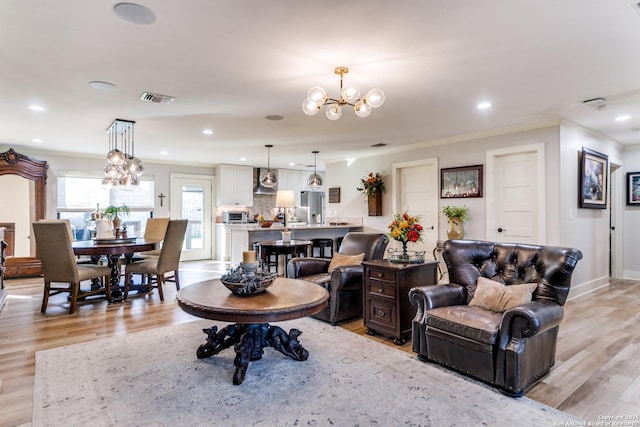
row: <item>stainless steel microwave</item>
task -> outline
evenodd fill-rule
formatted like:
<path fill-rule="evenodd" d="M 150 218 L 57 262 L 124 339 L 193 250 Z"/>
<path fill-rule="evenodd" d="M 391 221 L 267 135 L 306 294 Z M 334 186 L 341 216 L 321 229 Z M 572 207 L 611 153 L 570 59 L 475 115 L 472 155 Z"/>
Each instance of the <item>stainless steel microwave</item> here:
<path fill-rule="evenodd" d="M 233 224 L 244 223 L 248 222 L 248 213 L 245 211 L 224 211 L 222 214 L 222 222 L 228 224 Z"/>

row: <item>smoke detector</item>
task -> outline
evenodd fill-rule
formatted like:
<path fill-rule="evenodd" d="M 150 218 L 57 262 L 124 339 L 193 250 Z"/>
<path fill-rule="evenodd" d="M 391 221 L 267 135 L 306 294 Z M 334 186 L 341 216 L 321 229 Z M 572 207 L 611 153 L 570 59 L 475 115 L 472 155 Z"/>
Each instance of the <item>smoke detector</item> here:
<path fill-rule="evenodd" d="M 591 99 L 583 101 L 582 104 L 587 108 L 595 111 L 599 111 L 604 109 L 605 107 L 606 109 L 606 103 L 604 98 L 593 98 L 595 99 Z"/>
<path fill-rule="evenodd" d="M 151 102 L 165 104 L 171 104 L 175 99 L 175 97 L 174 97 L 147 92 L 143 92 L 140 98 L 140 100 L 147 102 Z"/>

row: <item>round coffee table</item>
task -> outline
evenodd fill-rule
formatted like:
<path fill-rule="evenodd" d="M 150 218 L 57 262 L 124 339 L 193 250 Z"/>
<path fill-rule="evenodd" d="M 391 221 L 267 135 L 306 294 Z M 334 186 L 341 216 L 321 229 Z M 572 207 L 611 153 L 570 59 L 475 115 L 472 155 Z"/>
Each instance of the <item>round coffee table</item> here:
<path fill-rule="evenodd" d="M 294 360 L 303 361 L 308 359 L 308 351 L 304 349 L 297 339 L 302 332 L 297 329 L 291 329 L 287 334 L 282 328 L 266 323 L 301 318 L 323 310 L 327 304 L 329 295 L 326 289 L 313 283 L 295 279 L 277 278 L 267 290 L 259 294 L 246 296 L 237 296 L 231 293 L 218 279 L 205 281 L 184 287 L 177 294 L 178 305 L 187 313 L 209 319 L 234 322 L 218 331 L 216 326 L 203 330 L 207 336 L 205 344 L 199 346 L 196 353 L 198 358 L 210 357 L 233 345 L 236 353 L 234 363 L 236 367 L 233 378 L 233 384 L 238 385 L 243 382 L 249 361 L 262 359 L 264 347 L 271 347 Z"/>

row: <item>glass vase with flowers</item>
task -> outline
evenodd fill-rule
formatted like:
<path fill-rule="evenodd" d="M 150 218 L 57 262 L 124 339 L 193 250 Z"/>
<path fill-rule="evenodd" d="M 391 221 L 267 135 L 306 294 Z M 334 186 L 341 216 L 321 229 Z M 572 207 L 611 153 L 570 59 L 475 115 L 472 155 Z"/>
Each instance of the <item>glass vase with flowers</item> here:
<path fill-rule="evenodd" d="M 402 246 L 402 250 L 392 248 L 388 250 L 389 261 L 400 263 L 415 263 L 424 261 L 425 251 L 408 251 L 407 246 L 409 242 L 422 242 L 422 235 L 424 228 L 419 222 L 422 217 L 410 215 L 407 211 L 401 214 L 394 214 L 392 221 L 388 227 L 390 231 L 387 235 L 392 239 L 401 242 Z"/>

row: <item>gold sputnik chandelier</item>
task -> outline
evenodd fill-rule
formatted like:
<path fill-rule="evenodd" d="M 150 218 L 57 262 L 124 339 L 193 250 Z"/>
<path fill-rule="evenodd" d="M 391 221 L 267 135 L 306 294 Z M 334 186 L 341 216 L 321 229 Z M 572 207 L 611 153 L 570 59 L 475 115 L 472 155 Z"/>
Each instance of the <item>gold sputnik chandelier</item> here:
<path fill-rule="evenodd" d="M 340 75 L 340 98 L 330 98 L 324 89 L 318 86 L 313 87 L 308 91 L 307 98 L 303 103 L 302 108 L 305 114 L 310 115 L 316 115 L 324 106 L 326 116 L 331 120 L 336 120 L 340 118 L 342 114 L 342 106 L 347 105 L 352 106 L 356 115 L 362 118 L 368 117 L 371 113 L 373 109 L 382 106 L 385 100 L 385 93 L 380 89 L 376 88 L 372 89 L 365 95 L 360 98 L 360 90 L 355 86 L 350 86 L 343 89 L 343 76 L 349 72 L 349 68 L 341 66 L 334 69 L 335 74 Z"/>

